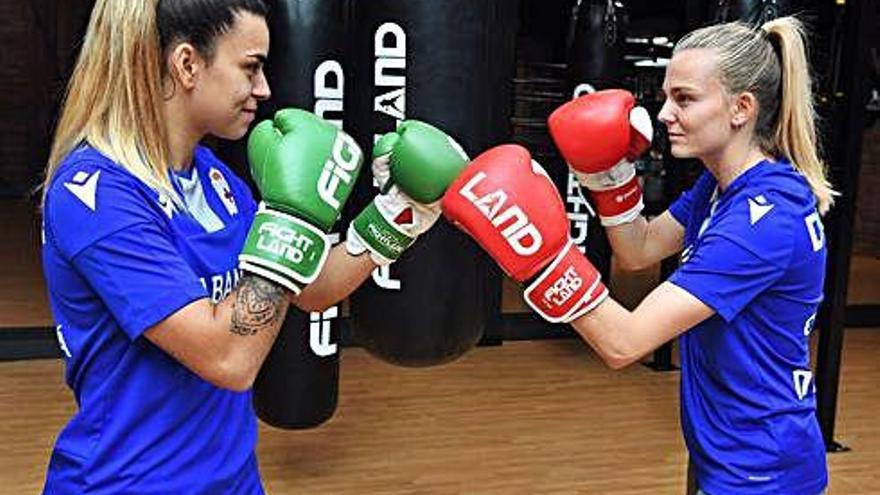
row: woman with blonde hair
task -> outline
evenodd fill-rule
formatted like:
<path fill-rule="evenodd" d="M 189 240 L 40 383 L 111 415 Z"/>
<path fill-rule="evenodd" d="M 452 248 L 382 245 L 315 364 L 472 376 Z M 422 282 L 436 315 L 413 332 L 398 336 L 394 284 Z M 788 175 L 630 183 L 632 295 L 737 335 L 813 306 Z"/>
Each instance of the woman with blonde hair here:
<path fill-rule="evenodd" d="M 623 266 L 635 269 L 650 266 L 680 252 L 680 267 L 631 313 L 609 299 L 572 323 L 575 329 L 614 368 L 627 366 L 679 334 L 681 362 L 681 423 L 700 491 L 710 495 L 775 494 L 818 495 L 828 483 L 824 444 L 816 416 L 815 394 L 809 362 L 809 338 L 822 297 L 826 252 L 821 216 L 830 209 L 835 195 L 817 152 L 813 99 L 802 24 L 794 17 L 782 17 L 755 27 L 740 23 L 717 24 L 688 33 L 676 45 L 662 86 L 667 98 L 658 117 L 667 128 L 673 156 L 700 159 L 707 171 L 665 213 L 650 221 L 639 215 L 642 197 L 627 157 L 634 151 L 625 148 L 614 163 L 600 164 L 594 157 L 579 155 L 569 138 L 607 131 L 607 121 L 620 122 L 634 135 L 650 139 L 650 129 L 618 94 L 612 104 L 598 93 L 560 109 L 551 120 L 551 133 L 584 185 L 593 193 L 615 255 Z M 622 206 L 607 200 L 615 190 L 639 197 Z M 619 112 L 602 123 L 584 116 Z"/>
<path fill-rule="evenodd" d="M 346 297 L 380 264 L 390 264 L 439 218 L 439 205 L 413 200 L 439 194 L 466 160 L 456 143 L 442 131 L 424 123 L 405 122 L 382 139 L 371 169 L 383 191 L 350 223 L 345 244 L 332 247 L 327 234 L 340 215 L 360 171 L 364 154 L 351 137 L 332 123 L 300 109 L 283 109 L 254 128 L 248 140 L 248 160 L 261 200 L 258 207 L 244 181 L 199 142 L 208 135 L 234 140 L 246 135 L 260 103 L 271 96 L 263 68 L 269 49 L 268 10 L 261 0 L 97 0 L 62 110 L 47 168 L 43 200 L 43 263 L 50 301 L 66 363 L 66 378 L 80 408 L 58 437 L 48 467 L 46 494 L 263 494 L 254 448 L 257 430 L 250 389 L 276 337 L 290 303 L 306 311 L 320 311 Z"/>
<path fill-rule="evenodd" d="M 58 437 L 48 467 L 45 494 L 263 494 L 255 453 L 257 427 L 249 389 L 279 330 L 290 301 L 307 311 L 328 307 L 352 291 L 376 266 L 369 256 L 350 256 L 341 245 L 331 250 L 324 269 L 313 283 L 296 286 L 271 265 L 252 255 L 251 268 L 239 270 L 239 255 L 255 221 L 261 214 L 246 184 L 199 142 L 206 134 L 234 140 L 245 136 L 259 103 L 271 95 L 262 67 L 270 47 L 265 6 L 261 0 L 98 0 L 94 8 L 57 128 L 44 183 L 44 271 L 66 365 L 66 381 L 73 391 L 79 409 Z M 275 188 L 269 202 L 295 204 L 282 188 L 294 186 L 290 174 L 276 178 L 264 163 L 265 183 Z M 334 126 L 301 112 L 300 122 L 335 133 Z M 278 166 L 321 169 L 326 162 L 289 161 Z M 271 150 L 259 150 L 271 163 L 286 160 Z"/>
<path fill-rule="evenodd" d="M 707 171 L 665 213 L 649 221 L 640 215 L 644 203 L 632 160 L 647 148 L 652 137 L 651 119 L 629 91 L 607 90 L 586 95 L 560 106 L 548 119 L 553 139 L 591 198 L 621 266 L 633 269 L 648 267 L 680 252 L 681 264 L 669 279 L 653 290 L 632 312 L 611 299 L 594 266 L 567 240 L 568 224 L 559 196 L 525 149 L 504 145 L 478 156 L 444 197 L 445 214 L 476 238 L 513 277 L 531 283 L 523 294 L 530 306 L 551 322 L 568 322 L 611 368 L 627 367 L 669 340 L 679 336 L 681 363 L 681 423 L 701 491 L 711 495 L 818 495 L 828 483 L 824 446 L 818 422 L 810 366 L 809 338 L 822 297 L 826 255 L 821 215 L 831 207 L 834 194 L 817 153 L 811 88 L 801 23 L 787 16 L 756 27 L 733 23 L 705 27 L 689 34 L 677 43 L 662 86 L 667 98 L 658 116 L 668 129 L 672 155 L 700 159 Z M 516 246 L 481 204 L 502 195 L 528 223 Z M 519 165 L 521 174 L 508 172 Z"/>

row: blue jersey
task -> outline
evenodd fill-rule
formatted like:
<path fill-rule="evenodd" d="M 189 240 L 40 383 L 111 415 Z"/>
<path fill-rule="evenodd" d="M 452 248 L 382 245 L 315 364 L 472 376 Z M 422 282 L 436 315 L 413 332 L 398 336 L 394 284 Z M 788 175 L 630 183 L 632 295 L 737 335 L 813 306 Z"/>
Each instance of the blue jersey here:
<path fill-rule="evenodd" d="M 240 393 L 218 388 L 197 376 L 142 336 L 144 332 L 193 301 L 208 297 L 216 302 L 227 296 L 238 280 L 237 257 L 253 219 L 255 203 L 246 185 L 207 149 L 197 148 L 189 175 L 171 177 L 187 208 L 175 207 L 174 203 L 89 146 L 81 146 L 65 159 L 49 184 L 44 211 L 43 266 L 59 339 L 66 362 L 66 378 L 79 408 L 57 439 L 49 464 L 45 494 L 263 494 L 255 456 L 256 424 L 250 392 Z"/>
<path fill-rule="evenodd" d="M 763 161 L 738 177 L 721 193 L 713 176 L 706 172 L 689 192 L 684 193 L 668 210 L 686 230 L 680 267 L 669 279 L 716 311 L 715 315 L 680 336 L 681 361 L 681 420 L 685 439 L 694 465 L 699 486 L 710 495 L 758 494 L 817 495 L 828 484 L 823 440 L 815 413 L 815 390 L 810 369 L 808 340 L 822 296 L 826 256 L 825 239 L 814 196 L 804 178 L 787 162 Z"/>

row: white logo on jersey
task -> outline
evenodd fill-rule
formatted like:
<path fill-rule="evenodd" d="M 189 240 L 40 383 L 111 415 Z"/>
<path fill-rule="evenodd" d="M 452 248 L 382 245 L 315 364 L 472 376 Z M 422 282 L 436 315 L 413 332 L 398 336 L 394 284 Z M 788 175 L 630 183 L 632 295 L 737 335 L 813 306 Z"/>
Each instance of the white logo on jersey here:
<path fill-rule="evenodd" d="M 211 168 L 209 175 L 212 186 L 229 214 L 234 216 L 239 212 L 229 185 L 224 176 L 217 168 Z"/>
<path fill-rule="evenodd" d="M 811 391 L 815 392 L 814 386 L 811 387 L 813 376 L 812 370 L 795 370 L 793 373 L 793 381 L 796 394 L 799 400 L 803 400 Z"/>
<path fill-rule="evenodd" d="M 323 312 L 310 312 L 310 347 L 314 354 L 320 357 L 325 357 L 333 355 L 337 352 L 337 344 L 330 342 L 331 334 L 331 320 L 338 316 L 338 306 L 333 306 Z"/>
<path fill-rule="evenodd" d="M 692 253 L 693 249 L 693 245 L 688 245 L 682 252 L 680 256 L 680 263 L 682 264 L 686 263 L 689 259 Z"/>
<path fill-rule="evenodd" d="M 750 214 L 750 221 L 751 225 L 755 225 L 760 220 L 776 206 L 768 201 L 763 195 L 759 195 L 754 198 L 750 198 L 748 199 Z"/>
<path fill-rule="evenodd" d="M 716 186 L 710 199 L 710 205 L 708 214 L 702 222 L 697 234 L 697 239 L 703 238 L 702 237 L 709 227 L 717 209 L 719 202 L 718 203 L 719 190 Z M 687 262 L 693 254 L 696 247 L 696 243 L 690 243 L 683 251 L 680 257 L 680 263 L 683 264 Z"/>
<path fill-rule="evenodd" d="M 96 206 L 96 189 L 101 170 L 99 170 L 90 175 L 84 171 L 77 172 L 71 182 L 64 183 L 64 186 L 91 210 L 95 212 Z"/>
<path fill-rule="evenodd" d="M 157 202 L 160 207 L 169 219 L 174 215 L 175 209 L 174 203 L 168 198 L 168 196 L 160 192 L 157 198 Z"/>
<path fill-rule="evenodd" d="M 814 313 L 806 320 L 803 329 L 803 336 L 809 336 L 813 329 L 817 315 L 818 314 Z"/>
<path fill-rule="evenodd" d="M 211 275 L 209 280 L 200 276 L 200 282 L 204 289 L 209 292 L 212 303 L 215 304 L 225 299 L 238 284 L 242 273 L 236 267 L 225 272 Z M 208 285 L 210 281 L 210 288 Z"/>
<path fill-rule="evenodd" d="M 56 336 L 61 350 L 67 358 L 71 358 L 72 356 L 67 345 L 61 330 L 62 326 L 60 324 L 56 326 Z"/>
<path fill-rule="evenodd" d="M 807 230 L 809 234 L 814 252 L 821 250 L 825 243 L 824 228 L 820 216 L 818 212 L 815 212 L 804 219 Z"/>

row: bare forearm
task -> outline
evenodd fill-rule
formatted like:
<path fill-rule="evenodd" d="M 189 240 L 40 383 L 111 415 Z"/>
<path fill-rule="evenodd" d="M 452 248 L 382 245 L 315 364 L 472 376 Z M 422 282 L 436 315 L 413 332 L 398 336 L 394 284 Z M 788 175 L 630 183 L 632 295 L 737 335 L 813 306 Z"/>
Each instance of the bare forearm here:
<path fill-rule="evenodd" d="M 192 302 L 145 332 L 145 337 L 192 371 L 217 386 L 237 390 L 245 390 L 250 387 L 282 324 L 289 304 L 286 291 L 278 285 L 251 274 L 245 274 L 237 287 L 226 299 L 215 305 L 205 298 Z"/>
<path fill-rule="evenodd" d="M 361 285 L 376 267 L 376 265 L 367 253 L 357 256 L 350 255 L 341 243 L 333 248 L 323 269 L 317 279 L 303 290 L 299 295 L 292 298 L 291 302 L 300 308 L 307 311 L 317 311 L 325 309 L 345 298 Z"/>
<path fill-rule="evenodd" d="M 287 291 L 279 285 L 251 274 L 246 274 L 234 292 L 222 303 L 215 307 L 215 317 L 220 323 L 219 327 L 227 329 L 219 337 L 224 343 L 224 362 L 232 371 L 231 375 L 240 377 L 246 389 L 253 382 L 280 329 L 289 306 Z"/>
<path fill-rule="evenodd" d="M 245 383 L 252 383 L 273 344 L 283 322 L 291 300 L 301 308 L 308 311 L 324 309 L 347 296 L 365 280 L 376 266 L 367 255 L 353 257 L 346 252 L 343 246 L 337 246 L 332 250 L 320 276 L 296 297 L 277 284 L 247 273 L 237 288 L 224 302 L 216 306 L 215 317 L 227 331 L 223 336 L 225 363 L 234 370 L 234 375 L 242 377 Z"/>
<path fill-rule="evenodd" d="M 606 228 L 606 233 L 612 248 L 612 250 L 617 260 L 624 269 L 629 270 L 635 270 L 643 268 L 649 264 L 646 261 L 645 251 L 648 228 L 648 221 L 643 217 L 638 217 L 636 220 L 616 226 Z"/>
<path fill-rule="evenodd" d="M 639 217 L 634 221 L 606 229 L 614 254 L 623 268 L 629 270 L 635 270 L 647 268 L 680 251 L 683 246 L 684 229 L 668 211 L 649 221 L 643 217 Z"/>
<path fill-rule="evenodd" d="M 619 369 L 629 365 L 641 356 L 638 343 L 633 337 L 636 322 L 633 314 L 610 297 L 592 311 L 572 322 L 572 327 L 596 352 L 610 368 Z"/>
<path fill-rule="evenodd" d="M 609 366 L 616 369 L 627 366 L 702 321 L 712 316 L 715 312 L 692 295 L 672 284 L 665 282 L 650 293 L 634 311 L 630 312 L 615 301 L 609 298 L 592 311 L 572 322 L 572 326 L 586 342 L 590 344 Z"/>

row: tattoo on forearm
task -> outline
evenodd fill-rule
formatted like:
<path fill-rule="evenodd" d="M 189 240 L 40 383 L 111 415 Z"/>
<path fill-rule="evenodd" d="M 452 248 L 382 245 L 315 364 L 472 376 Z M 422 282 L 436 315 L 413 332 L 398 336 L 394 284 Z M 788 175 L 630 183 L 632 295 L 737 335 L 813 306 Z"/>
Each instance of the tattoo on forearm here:
<path fill-rule="evenodd" d="M 231 332 L 243 336 L 255 335 L 262 330 L 273 327 L 284 316 L 287 303 L 287 298 L 284 289 L 275 284 L 255 276 L 245 276 L 241 281 L 235 295 L 233 308 Z"/>

